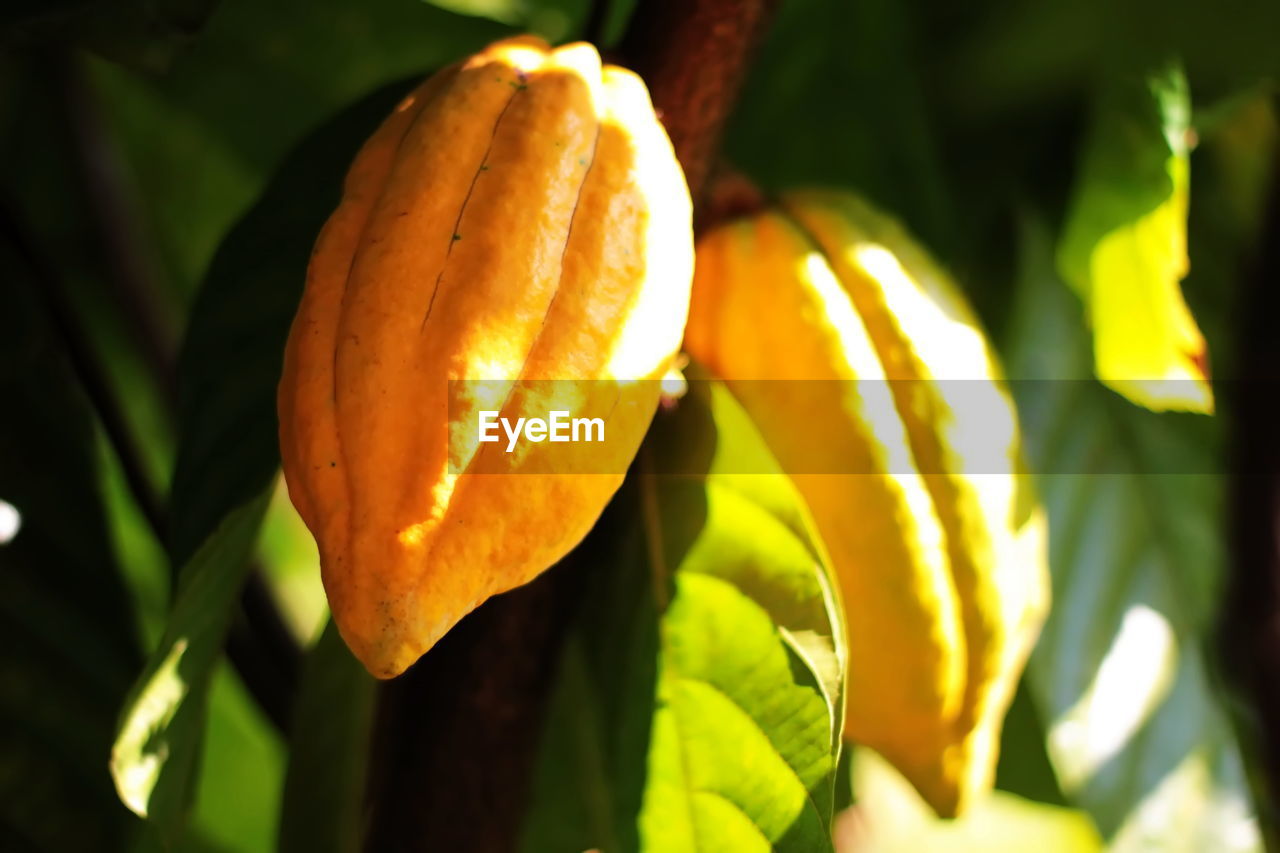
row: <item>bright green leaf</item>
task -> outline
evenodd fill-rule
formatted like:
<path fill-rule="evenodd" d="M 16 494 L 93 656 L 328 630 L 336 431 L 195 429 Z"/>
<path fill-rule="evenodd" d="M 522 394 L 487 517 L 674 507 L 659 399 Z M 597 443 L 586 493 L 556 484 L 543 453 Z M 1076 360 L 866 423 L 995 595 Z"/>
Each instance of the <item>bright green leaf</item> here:
<path fill-rule="evenodd" d="M 639 468 L 606 516 L 594 545 L 607 568 L 594 578 L 553 707 L 525 849 L 542 851 L 580 842 L 615 850 L 828 850 L 843 707 L 844 636 L 834 592 L 820 558 L 804 532 L 804 514 L 788 481 L 778 474 L 729 475 L 747 456 L 758 460 L 763 445 L 725 389 L 698 382 L 673 413 L 662 416 L 640 457 Z M 703 471 L 704 476 L 654 476 L 646 466 L 660 463 L 662 470 Z"/>
<path fill-rule="evenodd" d="M 239 853 L 267 853 L 274 851 L 285 770 L 285 745 L 237 676 L 231 665 L 224 660 L 215 666 L 209 692 L 208 715 L 200 761 L 198 787 L 189 826 L 178 847 L 184 853 L 195 843 L 198 851 L 201 844 Z"/>
<path fill-rule="evenodd" d="M 1063 275 L 1083 299 L 1094 336 L 1095 371 L 1103 383 L 1139 404 L 1160 412 L 1169 409 L 1209 413 L 1213 408 L 1204 340 L 1178 286 L 1188 269 L 1186 242 L 1189 172 L 1190 96 L 1183 74 L 1172 67 L 1141 82 L 1120 78 L 1102 95 L 1083 157 L 1059 250 L 1059 264 Z"/>
<path fill-rule="evenodd" d="M 259 543 L 259 562 L 276 592 L 277 602 L 293 635 L 307 646 L 318 638 L 328 619 L 328 605 L 320 574 L 318 546 L 290 500 L 287 487 L 281 477 L 269 507 Z"/>

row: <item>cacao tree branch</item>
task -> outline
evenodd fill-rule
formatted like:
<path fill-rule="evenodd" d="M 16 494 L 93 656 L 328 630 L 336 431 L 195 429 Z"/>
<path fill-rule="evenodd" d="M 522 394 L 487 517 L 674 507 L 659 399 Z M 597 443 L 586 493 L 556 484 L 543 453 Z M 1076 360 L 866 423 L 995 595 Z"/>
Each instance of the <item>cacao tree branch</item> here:
<path fill-rule="evenodd" d="M 381 687 L 367 787 L 368 811 L 367 850 L 466 850 L 475 853 L 504 853 L 517 847 L 548 692 L 584 570 L 603 570 L 586 556 L 592 537 L 609 533 L 598 528 L 584 545 L 529 584 L 489 600 L 462 621 L 405 674 Z M 619 55 L 610 59 L 641 72 L 672 141 L 695 198 L 695 215 L 725 121 L 742 84 L 750 57 L 769 20 L 775 0 L 648 0 L 638 5 Z"/>
<path fill-rule="evenodd" d="M 1240 333 L 1237 360 L 1240 373 L 1228 406 L 1231 415 L 1230 502 L 1232 562 L 1221 621 L 1222 646 L 1225 670 L 1252 701 L 1240 713 L 1253 715 L 1239 721 L 1247 747 L 1245 752 L 1254 758 L 1265 833 L 1274 839 L 1280 835 L 1280 441 L 1280 341 L 1273 328 L 1280 313 L 1280 214 L 1280 157 L 1274 158 L 1269 208 L 1257 245 L 1261 248 L 1245 282 L 1238 315 Z"/>
<path fill-rule="evenodd" d="M 515 850 L 525 809 L 529 776 L 535 761 L 545 701 L 586 566 L 572 555 L 526 586 L 493 598 L 462 620 L 404 675 L 382 686 L 375 723 L 368 793 L 370 823 L 364 849 L 408 851 L 461 850 L 482 852 Z"/>
<path fill-rule="evenodd" d="M 684 170 L 695 205 L 695 219 L 700 211 L 708 176 L 719 150 L 723 128 L 743 85 L 751 59 L 772 18 L 777 0 L 649 0 L 640 4 L 620 48 L 621 60 L 643 77 Z"/>

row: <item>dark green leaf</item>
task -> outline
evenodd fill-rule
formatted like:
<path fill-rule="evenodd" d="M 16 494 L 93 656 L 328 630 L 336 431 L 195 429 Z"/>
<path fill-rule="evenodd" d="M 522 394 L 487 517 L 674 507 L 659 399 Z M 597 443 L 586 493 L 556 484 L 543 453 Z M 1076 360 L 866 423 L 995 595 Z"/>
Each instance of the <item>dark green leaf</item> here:
<path fill-rule="evenodd" d="M 780 5 L 778 20 L 753 69 L 726 136 L 726 151 L 733 164 L 773 189 L 799 184 L 851 186 L 905 218 L 924 242 L 948 256 L 954 241 L 946 188 L 918 72 L 909 51 L 914 37 L 909 7 L 887 0 L 841 3 L 801 0 Z"/>
<path fill-rule="evenodd" d="M 1057 805 L 1066 805 L 1066 800 L 1061 791 L 1046 749 L 1047 731 L 1025 675 L 1006 714 L 1001 734 L 1001 744 L 996 780 L 996 788 L 1036 801 Z"/>
<path fill-rule="evenodd" d="M 415 0 L 367 0 L 355 4 L 341 0 L 225 0 L 197 43 L 162 77 L 143 76 L 105 63 L 95 67 L 94 79 L 138 187 L 138 203 L 167 264 L 178 296 L 187 300 L 202 280 L 212 255 L 232 225 L 256 199 L 290 152 L 321 124 L 378 88 L 409 77 L 418 77 L 461 58 L 511 31 L 489 21 L 452 14 Z M 317 191 L 326 192 L 338 185 L 325 183 Z"/>
<path fill-rule="evenodd" d="M 315 853 L 353 851 L 361 847 L 363 824 L 366 768 L 375 697 L 375 681 L 348 650 L 334 624 L 330 622 L 307 658 L 295 711 L 278 849 L 283 852 Z"/>
<path fill-rule="evenodd" d="M 279 463 L 276 441 L 275 392 L 284 340 L 300 293 L 312 240 L 336 202 L 341 179 L 354 152 L 394 103 L 403 87 L 394 85 L 366 99 L 318 131 L 291 157 L 258 203 L 233 230 L 218 252 L 194 311 L 181 361 L 180 446 L 172 497 L 171 556 L 183 566 L 183 583 L 163 641 L 139 684 L 116 746 L 113 769 L 122 798 L 138 813 L 151 815 L 173 836 L 186 809 L 203 734 L 204 710 L 211 668 L 220 654 L 228 623 Z"/>
<path fill-rule="evenodd" d="M 0 15 L 0 42 L 30 42 L 89 47 L 114 60 L 152 71 L 165 69 L 178 53 L 193 40 L 216 5 L 218 0 L 44 0 L 26 0 L 7 5 Z"/>
<path fill-rule="evenodd" d="M 111 546 L 98 484 L 100 475 L 90 409 L 80 393 L 38 296 L 44 285 L 33 280 L 33 271 L 7 228 L 0 236 L 0 264 L 6 272 L 0 290 L 0 512 L 0 691 L 0 848 L 63 851 L 118 849 L 126 843 L 131 821 L 114 797 L 104 768 L 118 711 L 141 658 L 133 609 Z"/>
<path fill-rule="evenodd" d="M 285 339 L 302 291 L 311 248 L 319 229 L 337 204 L 342 178 L 357 149 L 405 91 L 407 84 L 395 84 L 367 97 L 319 129 L 289 157 L 257 203 L 232 230 L 217 252 L 195 305 L 180 362 L 180 443 L 172 493 L 170 549 L 176 563 L 184 563 L 229 511 L 260 493 L 274 477 L 279 465 L 275 399 Z"/>

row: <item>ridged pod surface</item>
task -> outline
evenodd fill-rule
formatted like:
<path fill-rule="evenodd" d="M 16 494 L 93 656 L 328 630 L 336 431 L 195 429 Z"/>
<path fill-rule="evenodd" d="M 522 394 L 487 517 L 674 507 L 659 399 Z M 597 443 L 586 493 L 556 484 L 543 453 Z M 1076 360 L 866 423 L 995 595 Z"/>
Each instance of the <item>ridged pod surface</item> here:
<path fill-rule="evenodd" d="M 506 39 L 429 78 L 402 102 L 361 149 L 347 175 L 341 202 L 317 239 L 286 350 L 278 397 L 282 461 L 291 499 L 319 544 L 323 580 L 335 622 L 354 653 L 376 677 L 393 677 L 408 667 L 461 618 L 488 597 L 527 582 L 564 555 L 586 534 L 620 483 L 658 404 L 658 380 L 671 369 L 684 327 L 692 272 L 691 207 L 683 176 L 639 77 L 601 62 L 593 46 L 577 43 L 553 50 L 537 38 Z M 552 408 L 605 419 L 605 442 L 566 445 L 478 443 L 477 413 L 494 409 L 507 419 L 547 416 Z"/>
<path fill-rule="evenodd" d="M 846 737 L 877 749 L 898 767 L 941 815 L 956 815 L 992 783 L 1003 716 L 1048 607 L 1043 520 L 1019 470 L 1019 437 L 1016 416 L 984 335 L 958 290 L 900 226 L 855 196 L 834 191 L 785 195 L 776 208 L 718 227 L 700 239 L 686 348 L 731 384 L 802 493 L 841 582 L 850 638 Z"/>

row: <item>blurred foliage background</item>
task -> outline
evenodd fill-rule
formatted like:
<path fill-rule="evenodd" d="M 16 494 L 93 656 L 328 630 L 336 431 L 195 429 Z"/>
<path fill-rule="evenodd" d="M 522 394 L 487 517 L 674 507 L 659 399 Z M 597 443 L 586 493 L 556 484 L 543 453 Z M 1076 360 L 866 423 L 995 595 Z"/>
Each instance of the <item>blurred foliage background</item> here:
<path fill-rule="evenodd" d="M 330 209 L 344 162 L 404 83 L 518 29 L 561 41 L 582 34 L 587 0 L 311 0 L 118 0 L 12 3 L 0 15 L 0 191 L 5 308 L 0 314 L 0 498 L 20 513 L 20 529 L 0 550 L 0 848 L 15 850 L 259 850 L 309 847 L 307 801 L 352 795 L 316 755 L 330 749 L 340 769 L 359 767 L 359 752 L 341 739 L 368 726 L 368 686 L 338 664 L 311 664 L 298 702 L 317 710 L 346 695 L 340 732 L 294 730 L 295 751 L 214 645 L 208 663 L 208 708 L 182 730 L 198 747 L 187 832 L 140 820 L 120 803 L 106 768 L 129 689 L 163 639 L 178 575 L 230 508 L 253 500 L 266 521 L 254 556 L 296 642 L 311 648 L 327 621 L 313 545 L 272 478 L 274 432 L 240 429 L 275 383 L 270 346 L 255 349 L 259 326 L 287 322 L 309 245 L 280 244 L 313 233 Z M 1278 4 L 1076 0 L 982 0 L 976 3 L 784 0 L 725 137 L 725 158 L 769 189 L 809 183 L 855 187 L 898 215 L 953 269 L 1001 347 L 1011 377 L 1083 380 L 1018 386 L 1032 469 L 1050 512 L 1055 606 L 1008 722 L 997 796 L 988 808 L 951 826 L 933 822 L 894 774 L 872 756 L 855 755 L 851 775 L 860 805 L 837 825 L 851 849 L 1259 849 L 1267 827 L 1251 753 L 1252 713 L 1223 685 L 1211 642 L 1226 566 L 1222 451 L 1227 417 L 1148 413 L 1095 384 L 1082 302 L 1059 278 L 1053 258 L 1095 96 L 1105 76 L 1179 57 L 1191 87 L 1194 134 L 1186 295 L 1207 339 L 1216 377 L 1232 377 L 1242 269 L 1255 250 L 1277 138 L 1272 100 Z M 572 796 L 535 795 L 527 847 L 548 850 L 575 837 Z M 613 3 L 606 31 L 620 35 L 630 4 Z M 1088 463 L 1117 473 L 1088 477 L 1064 474 Z M 314 654 L 332 663 L 343 649 L 321 640 Z"/>

